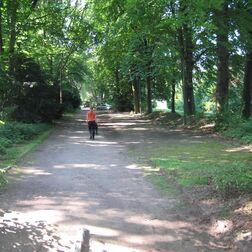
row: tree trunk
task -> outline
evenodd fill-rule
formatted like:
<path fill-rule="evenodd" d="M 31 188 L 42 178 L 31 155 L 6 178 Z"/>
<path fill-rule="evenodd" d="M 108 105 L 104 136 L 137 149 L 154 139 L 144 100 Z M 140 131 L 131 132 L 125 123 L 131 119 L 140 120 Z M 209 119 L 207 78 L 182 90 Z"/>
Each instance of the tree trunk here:
<path fill-rule="evenodd" d="M 146 87 L 147 105 L 147 114 L 152 113 L 152 54 L 154 49 L 154 45 L 150 43 L 147 39 L 144 39 L 143 43 L 144 47 L 144 54 L 146 58 L 146 67 L 145 71 L 146 81 Z"/>
<path fill-rule="evenodd" d="M 194 92 L 193 87 L 193 51 L 192 32 L 192 28 L 190 28 L 186 25 L 184 26 L 185 40 L 185 81 L 184 85 L 186 101 L 186 105 L 187 115 L 193 115 L 195 112 Z"/>
<path fill-rule="evenodd" d="M 175 110 L 175 93 L 176 91 L 175 86 L 175 82 L 174 79 L 172 83 L 171 98 L 171 112 L 173 113 L 177 112 Z"/>
<path fill-rule="evenodd" d="M 140 93 L 140 78 L 136 76 L 135 76 L 133 80 L 132 88 L 133 92 L 134 100 L 134 109 L 135 113 L 139 113 L 141 112 L 141 108 Z"/>
<path fill-rule="evenodd" d="M 229 63 L 228 40 L 228 5 L 227 1 L 225 1 L 222 9 L 216 12 L 216 26 L 218 27 L 217 40 L 217 53 L 218 61 L 217 70 L 218 68 L 217 75 L 217 82 L 216 99 L 218 112 L 222 112 L 227 109 L 228 101 L 229 79 L 229 69 L 228 67 Z"/>
<path fill-rule="evenodd" d="M 152 91 L 151 74 L 151 68 L 150 64 L 151 64 L 149 61 L 147 68 L 146 86 L 147 92 L 147 114 L 152 113 Z"/>
<path fill-rule="evenodd" d="M 0 53 L 1 55 L 4 51 L 3 42 L 3 38 L 2 23 L 2 6 L 3 8 L 2 0 L 0 0 Z"/>
<path fill-rule="evenodd" d="M 243 99 L 244 105 L 243 109 L 242 114 L 245 119 L 248 119 L 251 115 L 251 102 L 252 84 L 252 51 L 247 53 L 247 57 L 245 69 L 244 83 L 243 92 Z"/>
<path fill-rule="evenodd" d="M 17 14 L 18 2 L 17 0 L 13 0 L 9 3 L 10 19 L 10 28 L 9 47 L 9 71 L 10 75 L 13 75 L 14 67 L 14 55 L 16 40 L 16 30 Z"/>
<path fill-rule="evenodd" d="M 182 78 L 183 86 L 183 93 L 184 111 L 184 116 L 193 115 L 195 112 L 194 94 L 192 77 L 193 65 L 193 57 L 192 50 L 193 52 L 192 35 L 192 29 L 187 26 L 188 25 L 182 25 L 184 26 L 179 29 L 179 41 L 181 57 Z"/>

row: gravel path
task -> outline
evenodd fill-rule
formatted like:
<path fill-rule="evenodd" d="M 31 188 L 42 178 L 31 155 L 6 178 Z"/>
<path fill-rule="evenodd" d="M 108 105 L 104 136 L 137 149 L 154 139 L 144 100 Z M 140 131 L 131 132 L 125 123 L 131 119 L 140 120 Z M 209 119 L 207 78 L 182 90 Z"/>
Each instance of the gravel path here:
<path fill-rule="evenodd" d="M 0 190 L 0 252 L 20 251 L 24 252 L 45 251 L 73 251 L 80 234 L 82 228 L 87 228 L 91 232 L 90 251 L 95 252 L 159 252 L 179 251 L 183 252 L 210 251 L 227 251 L 215 242 L 204 229 L 194 224 L 198 213 L 193 211 L 197 208 L 192 208 L 185 212 L 180 209 L 182 197 L 172 195 L 163 197 L 145 177 L 143 171 L 131 156 L 127 154 L 129 150 L 134 150 L 135 145 L 156 144 L 160 141 L 172 141 L 190 141 L 194 138 L 181 132 L 165 132 L 161 128 L 159 134 L 154 134 L 151 126 L 147 121 L 135 120 L 124 114 L 104 114 L 99 116 L 100 120 L 99 134 L 94 141 L 90 141 L 84 120 L 86 111 L 82 111 L 73 119 L 60 123 L 48 139 L 33 152 L 26 156 L 19 166 L 19 172 L 13 170 L 10 175 L 12 183 Z"/>

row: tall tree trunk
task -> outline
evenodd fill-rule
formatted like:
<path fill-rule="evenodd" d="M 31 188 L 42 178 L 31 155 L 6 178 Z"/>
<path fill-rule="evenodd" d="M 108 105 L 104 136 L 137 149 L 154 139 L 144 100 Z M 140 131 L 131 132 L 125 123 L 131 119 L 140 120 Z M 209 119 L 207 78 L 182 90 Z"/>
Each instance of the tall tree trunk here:
<path fill-rule="evenodd" d="M 216 12 L 216 26 L 218 27 L 217 38 L 217 53 L 218 61 L 217 70 L 218 68 L 217 75 L 217 82 L 216 99 L 218 112 L 222 112 L 227 108 L 228 102 L 229 79 L 229 62 L 228 39 L 228 0 L 223 3 L 222 9 Z"/>
<path fill-rule="evenodd" d="M 176 93 L 175 84 L 175 80 L 173 80 L 172 83 L 171 98 L 171 112 L 173 113 L 177 112 L 175 110 L 175 91 Z"/>
<path fill-rule="evenodd" d="M 193 53 L 192 32 L 192 28 L 190 28 L 186 25 L 184 24 L 179 30 L 179 41 L 181 57 L 182 78 L 183 86 L 183 93 L 184 111 L 184 116 L 193 115 L 195 112 L 194 92 L 193 85 L 192 77 L 193 65 Z"/>
<path fill-rule="evenodd" d="M 194 91 L 193 88 L 193 51 L 192 32 L 192 28 L 187 26 L 188 25 L 184 25 L 185 41 L 185 81 L 184 90 L 185 88 L 186 105 L 187 115 L 193 115 L 195 112 Z"/>
<path fill-rule="evenodd" d="M 9 46 L 9 71 L 10 75 L 13 75 L 14 67 L 14 55 L 16 40 L 16 30 L 17 16 L 18 0 L 13 0 L 9 2 L 10 23 L 10 27 Z"/>
<path fill-rule="evenodd" d="M 3 42 L 3 38 L 2 23 L 2 9 L 3 5 L 2 0 L 0 0 L 0 53 L 1 55 L 4 51 Z"/>
<path fill-rule="evenodd" d="M 152 113 L 152 91 L 151 74 L 151 62 L 149 62 L 147 68 L 146 86 L 147 92 L 147 114 Z"/>
<path fill-rule="evenodd" d="M 152 113 L 152 77 L 152 54 L 154 49 L 154 45 L 153 45 L 146 39 L 144 39 L 144 41 L 145 57 L 147 58 L 146 67 L 146 87 L 147 105 L 147 114 Z"/>
<path fill-rule="evenodd" d="M 251 102 L 252 84 L 252 51 L 251 51 L 247 53 L 247 56 L 245 70 L 244 82 L 243 93 L 243 97 L 244 105 L 243 109 L 242 114 L 245 119 L 248 119 L 251 115 Z"/>
<path fill-rule="evenodd" d="M 140 90 L 140 78 L 136 76 L 135 76 L 133 80 L 132 87 L 134 99 L 134 109 L 135 113 L 140 113 L 141 111 L 141 107 Z"/>

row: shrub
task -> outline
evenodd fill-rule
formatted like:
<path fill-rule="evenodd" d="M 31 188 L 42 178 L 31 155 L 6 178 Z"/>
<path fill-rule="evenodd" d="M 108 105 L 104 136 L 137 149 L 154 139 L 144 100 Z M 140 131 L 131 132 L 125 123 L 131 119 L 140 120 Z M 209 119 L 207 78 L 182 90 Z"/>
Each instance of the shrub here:
<path fill-rule="evenodd" d="M 247 121 L 240 121 L 231 125 L 225 129 L 225 130 L 223 133 L 225 136 L 234 138 L 238 138 L 242 140 L 244 142 L 250 144 L 252 143 L 252 119 L 251 119 Z"/>
<path fill-rule="evenodd" d="M 245 192 L 247 193 L 251 193 L 252 191 L 252 173 L 248 163 L 233 163 L 218 169 L 212 176 L 213 182 L 216 188 L 225 198 L 229 198 L 240 194 Z"/>
<path fill-rule="evenodd" d="M 59 102 L 59 86 L 51 86 L 43 83 L 39 83 L 33 87 L 23 87 L 24 91 L 22 95 L 20 95 L 16 101 L 16 108 L 12 114 L 12 118 L 19 121 L 31 123 L 36 122 L 50 122 L 56 118 L 60 118 L 63 113 L 63 106 Z"/>
<path fill-rule="evenodd" d="M 63 91 L 63 100 L 64 110 L 66 111 L 70 111 L 71 113 L 72 109 L 80 108 L 78 107 L 81 105 L 81 101 L 79 93 L 77 89 L 73 87 L 70 89 L 66 89 L 66 87 Z"/>
<path fill-rule="evenodd" d="M 4 148 L 11 146 L 12 142 L 8 139 L 6 137 L 0 136 L 0 146 L 2 147 L 6 147 Z"/>
<path fill-rule="evenodd" d="M 44 124 L 32 124 L 13 122 L 15 123 L 7 123 L 1 126 L 0 129 L 0 142 L 2 146 L 8 147 L 12 144 L 17 143 L 19 143 L 25 140 L 29 140 L 40 133 L 48 128 L 48 125 Z"/>
<path fill-rule="evenodd" d="M 4 171 L 0 169 L 0 186 L 6 184 L 7 181 L 4 177 Z"/>
<path fill-rule="evenodd" d="M 0 144 L 0 155 L 4 155 L 8 152 L 7 151 L 5 147 L 1 145 L 1 142 Z"/>

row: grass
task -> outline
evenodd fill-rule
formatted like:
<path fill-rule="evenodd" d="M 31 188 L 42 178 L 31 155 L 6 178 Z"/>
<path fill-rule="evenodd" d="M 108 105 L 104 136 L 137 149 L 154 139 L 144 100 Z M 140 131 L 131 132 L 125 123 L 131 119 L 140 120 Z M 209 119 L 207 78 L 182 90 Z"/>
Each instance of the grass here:
<path fill-rule="evenodd" d="M 6 172 L 2 169 L 9 166 L 11 166 L 9 167 L 15 166 L 20 159 L 27 153 L 33 150 L 47 138 L 54 128 L 52 125 L 51 127 L 37 136 L 31 140 L 21 143 L 23 144 L 18 144 L 14 145 L 7 149 L 7 153 L 5 156 L 1 158 L 0 169 L 0 186 L 6 184 L 5 173 Z"/>
<path fill-rule="evenodd" d="M 8 128 L 2 128 L 0 132 L 0 148 L 0 165 L 0 186 L 6 183 L 5 175 L 5 171 L 3 168 L 15 166 L 20 159 L 27 153 L 34 149 L 45 140 L 54 128 L 53 124 L 29 124 L 15 123 L 9 123 Z M 66 113 L 60 121 L 68 121 L 73 117 L 75 113 Z M 4 126 L 8 124 L 4 123 L 6 122 L 0 121 L 0 126 Z"/>
<path fill-rule="evenodd" d="M 161 193 L 161 195 L 177 195 L 179 194 L 178 189 L 171 184 L 169 183 L 167 183 L 167 179 L 163 176 L 160 176 L 156 174 L 152 173 L 145 174 L 151 182 L 158 188 Z"/>
<path fill-rule="evenodd" d="M 252 157 L 250 152 L 242 151 L 236 148 L 231 148 L 226 145 L 213 140 L 195 142 L 188 144 L 168 144 L 160 147 L 146 146 L 144 150 L 145 155 L 149 157 L 156 166 L 160 167 L 162 173 L 173 180 L 182 187 L 211 185 L 224 197 L 232 197 L 244 193 L 252 193 Z M 160 188 L 165 187 L 165 180 L 159 186 Z"/>
<path fill-rule="evenodd" d="M 24 142 L 21 144 L 17 144 L 9 148 L 7 153 L 1 162 L 0 168 L 6 167 L 15 165 L 17 161 L 21 158 L 27 153 L 34 149 L 45 140 L 54 128 L 52 127 L 50 128 L 33 139 L 29 141 Z"/>

